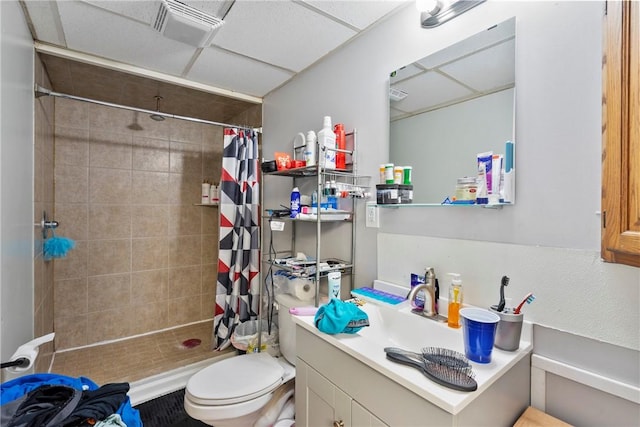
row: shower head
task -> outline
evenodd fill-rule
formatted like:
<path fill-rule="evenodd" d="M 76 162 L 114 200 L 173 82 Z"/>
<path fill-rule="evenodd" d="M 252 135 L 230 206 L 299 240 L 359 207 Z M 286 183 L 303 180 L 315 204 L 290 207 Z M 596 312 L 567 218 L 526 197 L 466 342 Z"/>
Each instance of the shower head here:
<path fill-rule="evenodd" d="M 164 121 L 165 117 L 160 114 L 152 114 L 151 113 L 150 118 L 155 121 Z M 156 113 L 160 113 L 159 108 L 159 106 L 160 100 L 164 99 L 161 96 L 157 95 L 154 97 L 156 100 Z"/>

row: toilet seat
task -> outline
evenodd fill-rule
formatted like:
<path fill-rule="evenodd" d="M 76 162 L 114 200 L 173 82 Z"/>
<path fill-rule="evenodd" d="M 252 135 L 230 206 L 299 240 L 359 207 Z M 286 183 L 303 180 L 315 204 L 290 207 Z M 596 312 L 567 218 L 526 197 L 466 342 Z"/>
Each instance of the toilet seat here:
<path fill-rule="evenodd" d="M 267 353 L 263 352 L 233 357 L 215 363 L 194 374 L 188 381 L 185 392 L 186 398 L 195 404 L 209 406 L 229 405 L 241 403 L 268 394 L 282 384 L 284 371 L 283 366 Z"/>

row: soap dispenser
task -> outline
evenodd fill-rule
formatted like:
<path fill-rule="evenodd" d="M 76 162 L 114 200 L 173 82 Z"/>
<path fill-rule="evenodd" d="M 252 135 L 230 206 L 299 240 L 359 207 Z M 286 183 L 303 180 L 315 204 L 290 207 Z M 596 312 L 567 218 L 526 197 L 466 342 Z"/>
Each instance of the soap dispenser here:
<path fill-rule="evenodd" d="M 448 311 L 448 326 L 454 328 L 460 328 L 461 324 L 460 325 L 459 311 L 463 302 L 463 295 L 462 282 L 460 274 L 454 273 L 448 273 L 448 275 L 452 277 L 451 284 L 449 288 Z"/>

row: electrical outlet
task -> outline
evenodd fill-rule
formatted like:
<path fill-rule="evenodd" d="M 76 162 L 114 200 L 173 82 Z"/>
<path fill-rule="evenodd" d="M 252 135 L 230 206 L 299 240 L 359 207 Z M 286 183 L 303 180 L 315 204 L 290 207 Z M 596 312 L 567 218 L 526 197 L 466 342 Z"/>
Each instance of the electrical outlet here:
<path fill-rule="evenodd" d="M 380 228 L 380 223 L 378 207 L 375 203 L 369 201 L 366 205 L 366 227 L 373 228 Z"/>

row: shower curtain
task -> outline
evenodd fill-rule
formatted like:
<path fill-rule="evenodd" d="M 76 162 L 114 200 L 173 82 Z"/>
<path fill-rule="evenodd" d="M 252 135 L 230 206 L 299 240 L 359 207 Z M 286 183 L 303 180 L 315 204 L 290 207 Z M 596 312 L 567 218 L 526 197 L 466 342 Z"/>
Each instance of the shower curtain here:
<path fill-rule="evenodd" d="M 258 150 L 257 135 L 256 131 L 231 128 L 224 128 L 224 145 L 219 207 L 219 252 L 215 315 L 215 324 L 212 341 L 216 350 L 222 350 L 228 347 L 235 328 L 238 324 L 258 317 L 259 297 L 259 201 Z"/>

